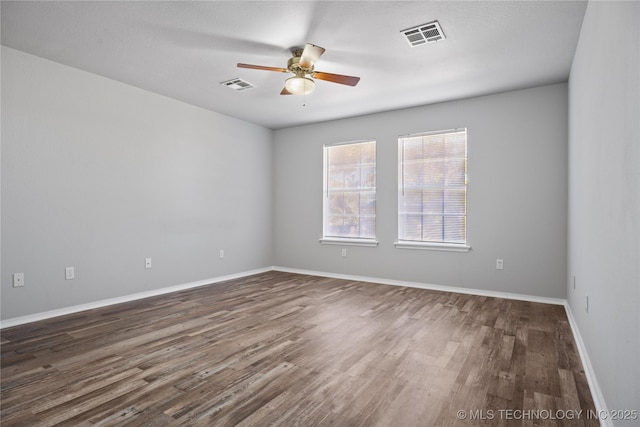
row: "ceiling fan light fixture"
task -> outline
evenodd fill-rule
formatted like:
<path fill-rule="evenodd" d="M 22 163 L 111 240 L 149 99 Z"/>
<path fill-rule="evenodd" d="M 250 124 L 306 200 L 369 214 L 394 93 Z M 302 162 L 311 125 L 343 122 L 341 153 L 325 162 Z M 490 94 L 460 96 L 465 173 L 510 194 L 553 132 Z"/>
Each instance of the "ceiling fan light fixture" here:
<path fill-rule="evenodd" d="M 315 83 L 312 79 L 305 77 L 294 76 L 286 79 L 285 83 L 285 87 L 287 91 L 295 95 L 305 95 L 311 93 L 315 88 Z"/>

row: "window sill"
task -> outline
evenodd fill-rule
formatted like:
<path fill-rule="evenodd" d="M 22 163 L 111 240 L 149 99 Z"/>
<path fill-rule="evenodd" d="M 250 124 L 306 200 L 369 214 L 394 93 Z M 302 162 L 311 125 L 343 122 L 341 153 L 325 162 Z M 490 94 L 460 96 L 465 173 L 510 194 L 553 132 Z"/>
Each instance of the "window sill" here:
<path fill-rule="evenodd" d="M 431 250 L 439 251 L 462 252 L 468 252 L 472 249 L 470 246 L 462 244 L 440 243 L 420 242 L 398 241 L 394 243 L 394 244 L 397 249 L 408 249 Z"/>
<path fill-rule="evenodd" d="M 378 247 L 378 241 L 374 239 L 359 239 L 337 238 L 329 238 L 325 237 L 318 240 L 321 244 L 336 245 L 360 246 L 369 247 Z"/>

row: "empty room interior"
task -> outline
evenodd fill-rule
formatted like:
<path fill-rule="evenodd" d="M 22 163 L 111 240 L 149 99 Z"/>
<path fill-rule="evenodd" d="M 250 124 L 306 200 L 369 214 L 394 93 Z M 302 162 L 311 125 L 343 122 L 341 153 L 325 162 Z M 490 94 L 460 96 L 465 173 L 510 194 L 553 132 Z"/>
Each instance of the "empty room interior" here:
<path fill-rule="evenodd" d="M 640 1 L 1 1 L 1 425 L 6 426 L 494 426 L 639 426 L 640 420 Z"/>

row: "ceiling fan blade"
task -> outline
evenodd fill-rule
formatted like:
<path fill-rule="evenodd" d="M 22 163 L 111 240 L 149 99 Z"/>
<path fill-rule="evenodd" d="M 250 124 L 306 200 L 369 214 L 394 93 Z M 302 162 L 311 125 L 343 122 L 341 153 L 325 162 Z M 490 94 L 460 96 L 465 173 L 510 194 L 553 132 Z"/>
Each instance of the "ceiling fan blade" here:
<path fill-rule="evenodd" d="M 287 87 L 283 88 L 280 94 L 281 95 L 294 95 L 285 88 Z"/>
<path fill-rule="evenodd" d="M 360 77 L 349 76 L 345 75 L 335 74 L 323 72 L 314 72 L 310 75 L 314 78 L 318 79 L 332 82 L 352 86 L 356 86 L 360 79 Z"/>
<path fill-rule="evenodd" d="M 320 57 L 325 51 L 325 49 L 321 47 L 311 44 L 307 43 L 305 46 L 300 58 L 299 63 L 300 67 L 305 68 L 311 68 Z"/>
<path fill-rule="evenodd" d="M 272 71 L 281 72 L 289 72 L 289 70 L 285 68 L 264 66 L 239 63 L 238 62 L 237 67 L 242 68 L 243 68 Z"/>

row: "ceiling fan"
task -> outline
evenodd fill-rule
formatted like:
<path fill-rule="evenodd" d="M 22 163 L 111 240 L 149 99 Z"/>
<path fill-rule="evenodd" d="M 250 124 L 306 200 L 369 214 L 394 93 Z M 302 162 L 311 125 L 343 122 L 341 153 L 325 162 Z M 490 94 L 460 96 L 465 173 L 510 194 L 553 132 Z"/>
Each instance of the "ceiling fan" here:
<path fill-rule="evenodd" d="M 280 95 L 305 95 L 313 91 L 315 87 L 315 83 L 313 78 L 346 85 L 353 86 L 357 85 L 360 79 L 359 77 L 328 73 L 314 70 L 315 63 L 326 50 L 321 47 L 307 43 L 303 49 L 299 48 L 291 48 L 292 58 L 288 60 L 287 68 L 272 67 L 238 63 L 237 67 L 252 69 L 281 72 L 285 73 L 290 72 L 296 75 L 285 80 L 285 86 Z"/>

